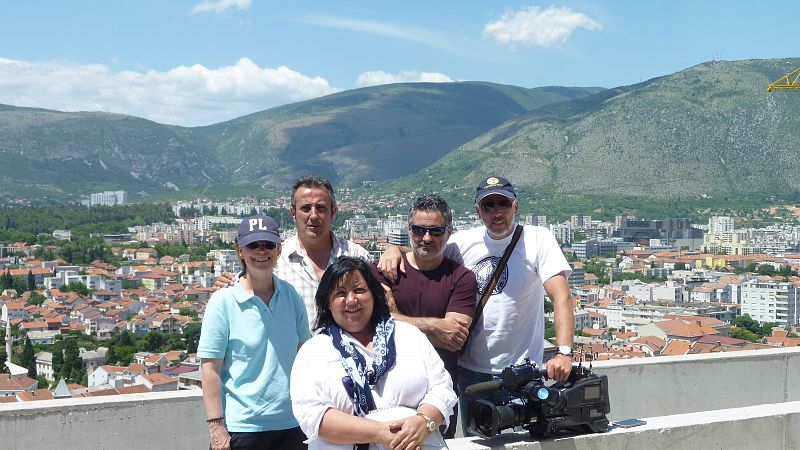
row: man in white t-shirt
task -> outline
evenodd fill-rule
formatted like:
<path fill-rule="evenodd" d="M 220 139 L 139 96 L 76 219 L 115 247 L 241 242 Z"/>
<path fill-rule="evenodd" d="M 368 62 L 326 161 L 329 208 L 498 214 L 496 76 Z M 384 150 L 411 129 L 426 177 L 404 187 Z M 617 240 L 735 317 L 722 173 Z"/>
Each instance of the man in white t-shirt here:
<path fill-rule="evenodd" d="M 541 366 L 544 344 L 544 293 L 553 301 L 558 354 L 546 363 L 549 379 L 565 380 L 571 372 L 574 327 L 573 304 L 567 279 L 571 270 L 557 242 L 548 229 L 542 227 L 526 226 L 483 311 L 468 339 L 465 351 L 459 360 L 459 389 L 462 405 L 461 412 L 466 412 L 464 390 L 469 385 L 498 378 L 503 369 L 509 365 L 523 363 L 526 357 Z M 520 207 L 513 186 L 503 177 L 488 177 L 478 185 L 475 198 L 476 210 L 484 225 L 473 229 L 456 233 L 451 236 L 445 251 L 445 256 L 463 264 L 475 273 L 478 283 L 478 298 L 482 296 L 497 265 L 512 237 L 516 225 L 515 218 Z M 386 276 L 393 277 L 400 259 L 397 247 L 383 254 L 379 266 Z"/>

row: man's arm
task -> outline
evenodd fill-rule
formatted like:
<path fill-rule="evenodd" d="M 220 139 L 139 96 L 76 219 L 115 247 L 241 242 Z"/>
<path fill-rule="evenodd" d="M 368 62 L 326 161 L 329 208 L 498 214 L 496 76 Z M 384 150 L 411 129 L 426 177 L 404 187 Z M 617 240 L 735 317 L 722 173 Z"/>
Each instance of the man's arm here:
<path fill-rule="evenodd" d="M 560 346 L 564 345 L 572 347 L 573 343 L 574 328 L 573 302 L 571 297 L 570 290 L 565 274 L 562 272 L 550 278 L 544 282 L 544 288 L 552 302 L 554 307 L 554 319 L 556 331 L 556 345 Z M 566 380 L 570 373 L 572 368 L 572 358 L 565 355 L 558 354 L 545 364 L 548 370 L 548 378 L 560 381 Z"/>
<path fill-rule="evenodd" d="M 468 336 L 471 317 L 465 314 L 454 312 L 447 312 L 444 318 L 424 317 L 413 317 L 405 316 L 397 312 L 393 312 L 393 317 L 397 320 L 408 322 L 415 326 L 426 335 L 433 346 L 439 348 L 450 351 L 460 351 Z"/>
<path fill-rule="evenodd" d="M 222 272 L 220 276 L 216 279 L 212 287 L 215 291 L 222 288 L 229 287 L 234 285 L 236 281 L 236 274 L 229 272 Z"/>
<path fill-rule="evenodd" d="M 454 312 L 447 312 L 444 318 L 426 317 L 413 317 L 404 315 L 400 313 L 397 307 L 390 287 L 382 283 L 390 310 L 394 319 L 406 322 L 412 324 L 425 334 L 434 347 L 450 351 L 459 351 L 467 339 L 472 318 L 465 314 Z"/>
<path fill-rule="evenodd" d="M 399 247 L 391 245 L 381 255 L 377 265 L 379 271 L 388 279 L 393 280 L 397 280 L 401 272 L 405 274 L 405 266 L 402 254 L 411 252 L 412 248 L 405 246 Z"/>

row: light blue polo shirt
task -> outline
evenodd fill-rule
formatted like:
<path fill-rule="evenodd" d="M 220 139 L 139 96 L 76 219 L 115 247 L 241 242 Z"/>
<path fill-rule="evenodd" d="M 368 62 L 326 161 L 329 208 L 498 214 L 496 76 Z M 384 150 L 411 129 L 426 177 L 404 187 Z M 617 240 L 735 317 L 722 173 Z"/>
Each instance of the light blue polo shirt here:
<path fill-rule="evenodd" d="M 299 343 L 307 341 L 311 337 L 306 309 L 302 300 L 294 287 L 273 275 L 275 291 L 268 307 L 258 296 L 250 296 L 238 282 L 232 287 L 221 289 L 214 293 L 206 306 L 198 348 L 198 355 L 202 358 L 224 358 L 221 379 L 223 387 L 222 402 L 227 430 L 234 432 L 254 432 L 289 429 L 299 425 L 292 414 L 289 392 L 290 375 Z"/>

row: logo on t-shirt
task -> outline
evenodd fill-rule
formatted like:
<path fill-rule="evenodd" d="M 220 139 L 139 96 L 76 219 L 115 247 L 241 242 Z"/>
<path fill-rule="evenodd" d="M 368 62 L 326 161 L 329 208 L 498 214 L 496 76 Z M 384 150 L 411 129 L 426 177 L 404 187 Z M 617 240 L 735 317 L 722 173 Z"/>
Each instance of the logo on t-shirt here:
<path fill-rule="evenodd" d="M 478 288 L 478 294 L 482 296 L 484 294 L 492 276 L 501 258 L 494 256 L 490 256 L 482 260 L 476 265 L 472 269 L 476 276 Z M 507 264 L 502 273 L 501 273 L 491 294 L 492 295 L 498 294 L 502 292 L 507 283 L 509 271 Z"/>

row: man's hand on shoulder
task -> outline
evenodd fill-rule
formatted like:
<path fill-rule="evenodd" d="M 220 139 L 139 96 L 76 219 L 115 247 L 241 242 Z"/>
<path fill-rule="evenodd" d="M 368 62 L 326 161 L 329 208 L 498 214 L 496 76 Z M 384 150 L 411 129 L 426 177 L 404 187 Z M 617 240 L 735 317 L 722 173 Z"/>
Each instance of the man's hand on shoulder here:
<path fill-rule="evenodd" d="M 402 250 L 396 246 L 390 246 L 382 253 L 377 265 L 379 271 L 387 278 L 391 280 L 397 280 L 400 273 L 405 273 L 404 261 L 402 257 Z"/>
<path fill-rule="evenodd" d="M 222 288 L 229 287 L 234 285 L 236 281 L 236 274 L 229 272 L 223 272 L 216 280 L 213 287 L 215 291 Z"/>

